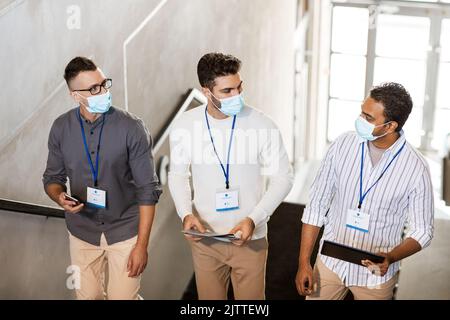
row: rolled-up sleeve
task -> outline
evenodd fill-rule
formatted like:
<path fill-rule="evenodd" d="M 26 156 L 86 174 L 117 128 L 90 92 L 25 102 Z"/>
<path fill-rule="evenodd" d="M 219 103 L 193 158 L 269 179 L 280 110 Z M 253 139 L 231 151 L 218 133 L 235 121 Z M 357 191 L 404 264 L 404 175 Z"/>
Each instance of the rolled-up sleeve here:
<path fill-rule="evenodd" d="M 67 176 L 65 167 L 64 160 L 61 150 L 60 140 L 62 135 L 62 129 L 59 123 L 55 121 L 52 126 L 49 134 L 48 143 L 48 157 L 45 171 L 44 172 L 42 180 L 45 188 L 50 184 L 60 184 L 66 191 Z"/>
<path fill-rule="evenodd" d="M 145 125 L 141 119 L 138 119 L 134 127 L 128 137 L 127 145 L 129 158 L 129 164 L 136 188 L 136 194 L 139 205 L 153 205 L 157 203 L 162 192 L 162 189 L 155 171 L 154 161 L 152 153 L 152 139 Z"/>
<path fill-rule="evenodd" d="M 338 138 L 330 147 L 321 163 L 319 170 L 310 189 L 310 200 L 304 211 L 302 218 L 302 223 L 322 227 L 324 224 L 325 218 L 336 190 L 335 158 L 335 156 L 340 139 Z"/>
<path fill-rule="evenodd" d="M 408 198 L 408 207 L 407 230 L 404 238 L 411 238 L 417 241 L 421 245 L 422 249 L 428 246 L 431 242 L 434 232 L 434 206 L 433 191 L 430 174 L 428 168 L 425 166 L 423 171 L 415 186 L 412 190 Z"/>

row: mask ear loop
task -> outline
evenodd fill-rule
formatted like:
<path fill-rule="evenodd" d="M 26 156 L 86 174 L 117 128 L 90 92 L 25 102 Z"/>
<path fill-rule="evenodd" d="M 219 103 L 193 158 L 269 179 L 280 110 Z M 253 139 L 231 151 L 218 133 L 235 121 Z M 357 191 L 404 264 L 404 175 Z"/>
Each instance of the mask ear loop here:
<path fill-rule="evenodd" d="M 387 122 L 386 123 L 375 126 L 375 128 L 382 126 L 388 125 L 389 124 L 395 121 L 392 120 Z"/>
<path fill-rule="evenodd" d="M 221 109 L 222 108 L 220 108 L 214 103 L 212 99 L 210 99 L 215 108 L 222 112 Z M 212 96 L 218 100 L 219 101 L 221 100 L 219 99 L 216 97 L 215 97 L 214 93 L 213 95 L 211 91 L 208 87 L 208 90 Z"/>
<path fill-rule="evenodd" d="M 88 106 L 87 106 L 81 101 L 78 102 L 82 105 L 87 109 L 88 109 Z M 72 92 L 76 94 L 77 94 L 82 97 L 85 98 L 85 97 L 78 93 L 79 92 L 73 91 Z"/>
<path fill-rule="evenodd" d="M 375 126 L 375 128 L 387 125 L 393 122 L 392 120 L 388 122 L 377 126 Z M 386 136 L 388 134 L 387 132 L 379 136 L 376 136 L 376 139 Z"/>

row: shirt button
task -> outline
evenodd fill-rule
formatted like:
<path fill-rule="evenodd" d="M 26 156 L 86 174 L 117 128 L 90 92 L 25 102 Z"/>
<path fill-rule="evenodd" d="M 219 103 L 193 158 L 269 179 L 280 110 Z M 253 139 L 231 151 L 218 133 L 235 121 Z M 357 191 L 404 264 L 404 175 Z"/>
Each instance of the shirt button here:
<path fill-rule="evenodd" d="M 92 131 L 89 133 L 92 135 L 95 133 Z"/>
<path fill-rule="evenodd" d="M 95 151 L 91 151 L 91 154 L 95 154 Z"/>

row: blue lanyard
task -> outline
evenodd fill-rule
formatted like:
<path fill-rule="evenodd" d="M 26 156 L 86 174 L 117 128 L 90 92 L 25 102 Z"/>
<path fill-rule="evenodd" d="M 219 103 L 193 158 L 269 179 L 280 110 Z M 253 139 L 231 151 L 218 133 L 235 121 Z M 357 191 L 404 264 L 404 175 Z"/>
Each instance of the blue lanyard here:
<path fill-rule="evenodd" d="M 363 188 L 362 184 L 363 176 L 364 156 L 364 143 L 362 143 L 361 154 L 361 161 L 360 182 L 360 198 L 359 202 L 358 209 L 361 209 L 361 206 L 365 198 L 370 191 L 381 179 L 384 174 L 393 162 L 401 152 L 406 144 L 406 140 L 401 148 L 398 151 L 391 160 L 386 167 L 385 167 L 380 176 L 368 190 L 364 193 L 363 192 Z"/>
<path fill-rule="evenodd" d="M 207 106 L 205 109 L 205 116 L 208 129 L 211 140 L 211 142 L 213 146 L 214 151 L 217 157 L 225 177 L 226 181 L 226 189 L 229 189 L 229 169 L 230 157 L 232 142 L 235 125 L 236 120 L 236 116 L 234 116 L 232 125 L 232 129 L 231 131 L 229 144 L 228 151 L 227 161 L 226 170 L 217 152 L 211 132 L 210 126 L 207 113 Z"/>
<path fill-rule="evenodd" d="M 101 128 L 99 136 L 99 140 L 97 148 L 96 162 L 95 169 L 92 160 L 90 156 L 89 151 L 87 144 L 86 136 L 84 130 L 83 122 L 82 122 L 79 109 L 77 113 L 81 129 L 85 151 L 86 154 L 90 165 L 91 173 L 93 177 L 94 182 L 94 186 L 97 187 L 98 185 L 99 162 L 99 154 L 102 135 L 104 125 L 106 116 L 104 113 Z"/>

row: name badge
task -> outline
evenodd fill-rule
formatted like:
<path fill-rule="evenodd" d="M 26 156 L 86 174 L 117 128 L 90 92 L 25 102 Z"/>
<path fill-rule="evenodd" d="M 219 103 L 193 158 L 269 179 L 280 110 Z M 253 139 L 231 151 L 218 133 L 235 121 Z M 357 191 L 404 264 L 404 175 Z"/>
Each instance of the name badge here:
<path fill-rule="evenodd" d="M 219 212 L 234 210 L 240 209 L 239 208 L 239 189 L 237 188 L 232 188 L 228 189 L 220 189 L 216 191 L 216 211 Z"/>
<path fill-rule="evenodd" d="M 87 187 L 87 204 L 94 207 L 101 208 L 106 208 L 106 191 L 89 187 Z"/>
<path fill-rule="evenodd" d="M 358 210 L 355 210 L 349 209 L 347 213 L 347 215 L 346 226 L 363 232 L 368 232 L 369 228 L 370 214 L 362 212 Z"/>

